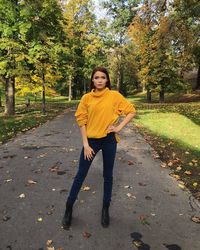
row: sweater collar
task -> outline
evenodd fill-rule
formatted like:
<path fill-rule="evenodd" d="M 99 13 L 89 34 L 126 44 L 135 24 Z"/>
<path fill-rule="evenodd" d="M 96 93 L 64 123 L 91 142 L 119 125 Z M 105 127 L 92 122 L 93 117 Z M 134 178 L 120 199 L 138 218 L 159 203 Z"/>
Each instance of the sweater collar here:
<path fill-rule="evenodd" d="M 91 92 L 92 96 L 94 96 L 98 97 L 103 95 L 110 90 L 109 89 L 107 86 L 106 88 L 100 91 L 96 92 L 95 93 L 95 89 L 92 89 Z"/>

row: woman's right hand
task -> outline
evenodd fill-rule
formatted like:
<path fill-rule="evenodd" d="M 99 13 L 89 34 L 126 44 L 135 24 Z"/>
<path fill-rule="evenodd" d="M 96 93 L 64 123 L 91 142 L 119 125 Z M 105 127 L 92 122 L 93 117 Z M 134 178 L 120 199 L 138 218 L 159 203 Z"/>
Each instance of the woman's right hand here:
<path fill-rule="evenodd" d="M 86 146 L 84 146 L 84 159 L 87 160 L 85 159 L 91 160 L 93 157 L 93 153 L 95 156 L 95 153 L 93 149 L 88 145 Z"/>

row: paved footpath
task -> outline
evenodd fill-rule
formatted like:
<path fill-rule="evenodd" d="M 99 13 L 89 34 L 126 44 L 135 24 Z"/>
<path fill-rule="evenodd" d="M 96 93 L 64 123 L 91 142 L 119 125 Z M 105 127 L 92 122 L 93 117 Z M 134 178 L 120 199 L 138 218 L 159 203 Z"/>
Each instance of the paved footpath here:
<path fill-rule="evenodd" d="M 178 181 L 169 175 L 170 170 L 160 167 L 160 159 L 154 159 L 152 149 L 130 123 L 120 132 L 121 140 L 117 147 L 117 152 L 114 169 L 112 202 L 110 208 L 110 224 L 109 228 L 103 228 L 100 222 L 103 194 L 102 151 L 98 152 L 91 166 L 82 188 L 86 186 L 91 190 L 81 190 L 74 205 L 73 220 L 70 230 L 64 230 L 61 226 L 67 195 L 77 170 L 79 157 L 82 144 L 79 128 L 74 119 L 74 110 L 72 109 L 37 128 L 18 135 L 16 138 L 0 146 L 0 250 L 10 249 L 15 250 L 40 250 L 44 249 L 67 250 L 129 250 L 133 249 L 146 250 L 163 250 L 167 249 L 174 250 L 200 250 L 200 225 L 191 221 L 191 215 L 199 216 L 200 208 L 198 201 L 193 198 L 190 193 L 181 189 L 178 185 Z"/>

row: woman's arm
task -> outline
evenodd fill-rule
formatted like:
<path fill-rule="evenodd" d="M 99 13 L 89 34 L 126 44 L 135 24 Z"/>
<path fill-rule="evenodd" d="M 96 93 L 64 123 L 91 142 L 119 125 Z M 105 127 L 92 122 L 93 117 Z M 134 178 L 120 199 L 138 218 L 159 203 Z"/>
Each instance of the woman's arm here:
<path fill-rule="evenodd" d="M 89 145 L 86 133 L 86 126 L 84 125 L 80 127 L 81 134 L 82 136 L 83 146 L 85 147 Z"/>
<path fill-rule="evenodd" d="M 130 113 L 128 114 L 127 114 L 123 121 L 118 125 L 116 127 L 112 125 L 108 127 L 109 132 L 119 132 L 125 125 L 131 121 L 136 114 L 137 113 Z"/>
<path fill-rule="evenodd" d="M 92 159 L 94 154 L 95 154 L 94 150 L 89 146 L 88 140 L 86 132 L 86 126 L 84 125 L 80 127 L 80 129 L 82 137 L 83 144 L 84 150 L 84 159 L 90 160 Z"/>

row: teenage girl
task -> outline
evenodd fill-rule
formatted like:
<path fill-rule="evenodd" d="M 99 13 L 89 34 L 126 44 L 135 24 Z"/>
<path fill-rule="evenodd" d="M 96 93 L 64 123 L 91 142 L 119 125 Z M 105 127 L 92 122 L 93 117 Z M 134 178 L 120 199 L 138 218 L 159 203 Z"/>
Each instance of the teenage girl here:
<path fill-rule="evenodd" d="M 63 228 L 66 229 L 71 225 L 73 205 L 77 198 L 79 192 L 93 160 L 95 156 L 100 149 L 102 150 L 103 162 L 104 193 L 101 220 L 102 227 L 107 227 L 109 224 L 109 207 L 111 200 L 113 177 L 113 169 L 116 152 L 117 144 L 120 140 L 119 136 L 116 134 L 129 122 L 130 122 L 135 115 L 136 111 L 134 105 L 127 101 L 125 97 L 116 90 L 111 90 L 110 78 L 107 70 L 103 67 L 97 67 L 92 71 L 90 86 L 90 92 L 83 95 L 75 113 L 76 120 L 80 128 L 83 144 L 79 160 L 79 167 L 73 182 L 66 204 L 66 208 L 62 223 Z M 120 124 L 116 124 L 120 115 L 124 115 L 126 116 Z"/>

